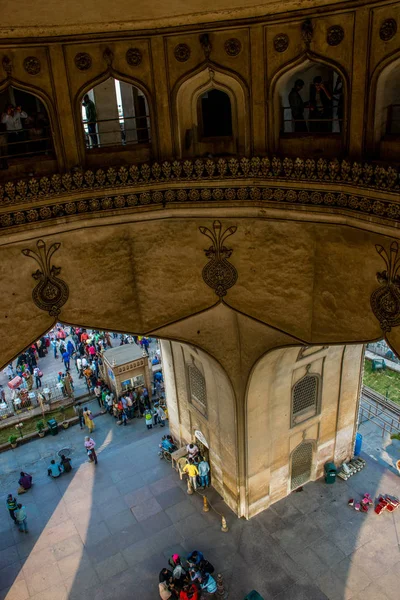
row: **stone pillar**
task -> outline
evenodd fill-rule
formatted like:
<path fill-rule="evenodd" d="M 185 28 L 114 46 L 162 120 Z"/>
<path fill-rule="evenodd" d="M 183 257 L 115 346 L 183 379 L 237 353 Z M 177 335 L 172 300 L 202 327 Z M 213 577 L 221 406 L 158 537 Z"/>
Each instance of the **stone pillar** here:
<path fill-rule="evenodd" d="M 100 146 L 113 145 L 121 145 L 121 133 L 118 115 L 118 110 L 114 78 L 110 78 L 95 87 L 93 91 L 97 117 L 98 121 L 98 129 Z M 100 121 L 107 120 L 104 122 Z"/>
<path fill-rule="evenodd" d="M 48 49 L 52 70 L 53 83 L 55 91 L 56 100 L 57 122 L 52 124 L 54 125 L 53 139 L 59 167 L 69 169 L 79 164 L 80 160 L 83 160 L 83 156 L 79 157 L 78 150 L 80 146 L 77 142 L 77 133 L 74 125 L 75 121 L 70 96 L 67 92 L 69 84 L 66 71 L 64 54 L 62 45 L 49 44 Z M 79 112 L 79 123 L 82 120 Z"/>
<path fill-rule="evenodd" d="M 352 160 L 359 160 L 363 152 L 365 101 L 367 90 L 365 85 L 367 78 L 367 63 L 369 39 L 366 33 L 368 31 L 370 15 L 369 9 L 365 8 L 355 12 L 354 42 L 353 44 L 354 52 L 353 65 L 357 65 L 353 70 L 353 76 L 350 86 L 352 95 L 348 104 L 347 122 L 349 145 L 349 155 Z"/>
<path fill-rule="evenodd" d="M 174 154 L 172 136 L 172 128 L 170 104 L 170 91 L 168 87 L 166 63 L 166 59 L 164 55 L 164 38 L 161 36 L 151 38 L 151 46 L 153 58 L 153 71 L 155 84 L 155 103 L 153 107 L 153 116 L 154 122 L 157 118 L 157 123 L 152 123 L 152 139 L 154 145 L 155 131 L 157 131 L 158 147 L 159 160 L 166 159 L 170 159 Z"/>
<path fill-rule="evenodd" d="M 135 109 L 135 96 L 137 96 L 137 89 L 128 83 L 121 81 L 120 83 L 122 106 L 124 118 L 124 126 L 126 139 L 126 143 L 136 143 L 138 139 L 136 128 L 137 124 L 135 118 L 136 114 Z"/>
<path fill-rule="evenodd" d="M 252 114 L 252 133 L 253 141 L 251 150 L 254 155 L 265 153 L 268 150 L 266 146 L 266 112 L 264 79 L 261 75 L 262 71 L 265 67 L 264 45 L 263 41 L 264 30 L 263 26 L 258 26 L 250 28 L 251 57 L 252 63 L 251 71 L 252 75 L 250 102 L 251 102 L 250 110 Z M 244 118 L 240 114 L 238 118 Z"/>

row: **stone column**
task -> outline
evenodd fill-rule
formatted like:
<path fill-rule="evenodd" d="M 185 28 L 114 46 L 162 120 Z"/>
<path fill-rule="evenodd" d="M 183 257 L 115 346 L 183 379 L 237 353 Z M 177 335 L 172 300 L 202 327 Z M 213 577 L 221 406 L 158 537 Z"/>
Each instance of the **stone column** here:
<path fill-rule="evenodd" d="M 172 131 L 171 113 L 170 108 L 170 91 L 168 85 L 167 76 L 166 59 L 164 55 L 164 40 L 162 36 L 159 36 L 151 38 L 151 47 L 153 59 L 153 73 L 155 84 L 155 103 L 153 107 L 153 121 L 157 119 L 157 123 L 152 122 L 152 139 L 154 145 L 155 131 L 157 131 L 158 149 L 159 159 L 170 159 L 174 154 L 173 150 Z"/>
<path fill-rule="evenodd" d="M 266 114 L 265 91 L 264 78 L 262 75 L 265 65 L 264 46 L 263 41 L 264 30 L 262 26 L 250 28 L 251 59 L 252 63 L 251 70 L 252 76 L 250 102 L 251 102 L 250 111 L 252 115 L 252 137 L 253 139 L 251 151 L 254 155 L 264 153 L 268 150 L 266 146 Z"/>
<path fill-rule="evenodd" d="M 121 81 L 120 84 L 122 104 L 122 108 L 124 117 L 124 125 L 126 141 L 127 144 L 132 143 L 137 143 L 138 139 L 136 129 L 137 125 L 135 117 L 136 116 L 135 107 L 135 96 L 137 96 L 137 89 L 130 84 Z"/>
<path fill-rule="evenodd" d="M 121 132 L 119 123 L 117 102 L 114 78 L 110 78 L 93 88 L 98 124 L 98 129 L 100 146 L 113 145 L 121 145 Z M 107 120 L 104 122 L 100 121 Z"/>
<path fill-rule="evenodd" d="M 366 85 L 367 75 L 367 68 L 368 46 L 369 42 L 367 32 L 368 32 L 370 15 L 368 8 L 355 11 L 354 43 L 353 76 L 351 83 L 351 94 L 350 102 L 347 103 L 348 111 L 346 117 L 347 121 L 349 145 L 349 155 L 352 160 L 360 160 L 363 150 L 364 128 L 365 104 L 365 100 L 367 93 Z"/>

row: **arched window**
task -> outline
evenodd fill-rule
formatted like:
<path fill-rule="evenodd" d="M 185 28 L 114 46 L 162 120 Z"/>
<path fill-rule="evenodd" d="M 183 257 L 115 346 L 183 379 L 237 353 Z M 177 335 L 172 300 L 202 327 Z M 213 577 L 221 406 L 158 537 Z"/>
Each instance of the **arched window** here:
<path fill-rule="evenodd" d="M 206 418 L 207 414 L 207 400 L 206 383 L 204 375 L 200 369 L 195 363 L 194 357 L 192 355 L 192 363 L 187 365 L 187 369 L 189 389 L 189 400 Z"/>
<path fill-rule="evenodd" d="M 48 114 L 46 108 L 40 99 L 36 96 L 13 86 L 9 86 L 0 93 L 1 118 L 0 123 L 0 169 L 7 169 L 21 163 L 21 159 L 30 159 L 34 161 L 37 156 L 44 155 L 53 158 L 54 154 L 51 129 Z"/>
<path fill-rule="evenodd" d="M 398 160 L 400 157 L 400 59 L 397 59 L 383 70 L 379 77 L 376 88 L 375 109 L 374 136 L 374 141 L 377 147 L 380 146 L 380 158 L 390 160 Z"/>
<path fill-rule="evenodd" d="M 292 452 L 291 469 L 291 491 L 303 485 L 310 480 L 312 468 L 313 448 L 313 442 L 303 442 Z"/>
<path fill-rule="evenodd" d="M 200 117 L 199 121 L 201 125 L 201 137 L 206 138 L 232 136 L 233 132 L 232 123 L 232 114 L 230 98 L 226 93 L 217 89 L 212 89 L 203 93 L 199 98 Z"/>
<path fill-rule="evenodd" d="M 325 65 L 309 61 L 292 72 L 278 84 L 281 104 L 281 134 L 313 135 L 341 133 L 343 129 L 344 109 L 344 86 L 340 74 L 330 67 Z"/>
<path fill-rule="evenodd" d="M 314 416 L 319 412 L 320 406 L 319 398 L 320 396 L 320 376 L 316 374 L 308 374 L 302 378 L 293 386 L 292 393 L 291 427 L 292 427 Z"/>
<path fill-rule="evenodd" d="M 149 106 L 147 100 L 142 91 L 132 85 L 110 77 L 87 92 L 82 99 L 82 120 L 84 131 L 86 148 L 90 149 L 132 144 L 147 143 L 151 141 Z"/>

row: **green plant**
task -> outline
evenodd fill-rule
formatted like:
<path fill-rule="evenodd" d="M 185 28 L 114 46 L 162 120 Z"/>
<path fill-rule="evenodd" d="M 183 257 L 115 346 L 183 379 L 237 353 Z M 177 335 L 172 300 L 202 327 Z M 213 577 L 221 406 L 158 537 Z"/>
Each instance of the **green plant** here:
<path fill-rule="evenodd" d="M 16 435 L 10 435 L 8 439 L 9 443 L 12 445 L 16 444 L 18 439 Z"/>
<path fill-rule="evenodd" d="M 38 432 L 42 432 L 45 428 L 45 425 L 43 421 L 41 420 L 36 423 L 36 430 L 37 428 Z"/>
<path fill-rule="evenodd" d="M 391 439 L 395 439 L 400 440 L 400 433 L 395 433 L 397 434 L 393 434 L 389 437 L 391 437 Z"/>

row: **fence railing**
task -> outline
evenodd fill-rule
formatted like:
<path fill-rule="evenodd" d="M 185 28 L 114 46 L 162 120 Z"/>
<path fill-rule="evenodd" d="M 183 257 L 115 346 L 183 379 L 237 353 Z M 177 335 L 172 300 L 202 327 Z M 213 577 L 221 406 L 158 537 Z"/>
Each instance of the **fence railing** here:
<path fill-rule="evenodd" d="M 123 117 L 118 117 L 107 119 L 99 119 L 95 121 L 89 121 L 85 119 L 82 122 L 84 127 L 85 137 L 85 144 L 87 149 L 101 147 L 106 147 L 118 145 L 125 145 L 147 143 L 151 142 L 150 115 L 141 115 L 143 116 Z M 103 129 L 102 125 L 107 123 L 114 124 L 117 122 L 119 126 L 108 129 Z M 107 142 L 107 137 L 112 135 L 118 138 Z"/>
<path fill-rule="evenodd" d="M 367 389 L 364 385 L 361 398 L 359 416 L 359 423 L 362 424 L 369 421 L 378 426 L 382 431 L 382 437 L 384 437 L 386 433 L 391 434 L 400 432 L 400 406 L 396 405 L 368 388 Z"/>
<path fill-rule="evenodd" d="M 340 134 L 342 130 L 344 119 L 336 117 L 324 118 L 313 118 L 311 113 L 307 108 L 304 118 L 298 119 L 293 118 L 292 114 L 292 110 L 290 106 L 283 106 L 281 116 L 281 133 L 310 134 Z M 290 124 L 291 131 L 289 131 L 285 124 Z"/>
<path fill-rule="evenodd" d="M 0 131 L 0 160 L 3 164 L 0 168 L 6 168 L 5 162 L 12 159 L 19 158 L 27 158 L 42 155 L 54 155 L 53 143 L 49 127 L 40 128 L 40 133 L 36 134 L 37 130 L 24 128 L 16 131 Z"/>

